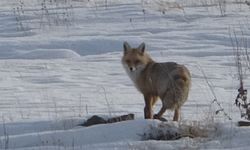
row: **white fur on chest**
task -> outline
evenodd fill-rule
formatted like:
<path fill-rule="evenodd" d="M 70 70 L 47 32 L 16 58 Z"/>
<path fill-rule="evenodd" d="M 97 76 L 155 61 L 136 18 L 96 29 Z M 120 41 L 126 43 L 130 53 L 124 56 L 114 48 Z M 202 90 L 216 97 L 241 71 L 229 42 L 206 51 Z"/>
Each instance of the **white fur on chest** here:
<path fill-rule="evenodd" d="M 130 78 L 134 83 L 134 84 L 139 91 L 139 89 L 137 83 L 137 81 L 145 67 L 144 65 L 139 66 L 138 65 L 134 71 L 132 71 L 128 68 L 130 67 L 127 67 L 125 64 L 124 67 L 127 73 Z"/>
<path fill-rule="evenodd" d="M 131 80 L 132 80 L 135 84 L 137 80 L 141 73 L 141 70 L 139 70 L 131 71 L 127 69 L 126 71 Z"/>

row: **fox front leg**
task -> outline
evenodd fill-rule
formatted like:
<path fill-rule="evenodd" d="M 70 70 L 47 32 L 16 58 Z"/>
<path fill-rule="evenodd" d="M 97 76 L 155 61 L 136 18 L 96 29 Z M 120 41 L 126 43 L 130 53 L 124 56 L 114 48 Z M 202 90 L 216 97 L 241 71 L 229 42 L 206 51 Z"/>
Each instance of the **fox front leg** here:
<path fill-rule="evenodd" d="M 152 119 L 153 118 L 152 111 L 152 103 L 153 97 L 151 96 L 144 96 L 145 103 L 144 112 L 144 118 L 147 119 Z"/>

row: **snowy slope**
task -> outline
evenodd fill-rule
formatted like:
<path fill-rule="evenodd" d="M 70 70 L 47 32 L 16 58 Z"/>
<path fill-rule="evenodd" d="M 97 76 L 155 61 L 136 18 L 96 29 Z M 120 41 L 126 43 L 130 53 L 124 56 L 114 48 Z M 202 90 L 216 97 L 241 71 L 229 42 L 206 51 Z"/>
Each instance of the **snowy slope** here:
<path fill-rule="evenodd" d="M 130 0 L 126 1 L 118 0 L 74 0 L 43 2 L 32 0 L 0 0 L 0 91 L 1 139 L 0 148 L 42 149 L 143 149 L 248 149 L 250 135 L 249 128 L 236 128 L 236 122 L 241 118 L 238 108 L 234 106 L 234 102 L 239 84 L 237 77 L 230 33 L 234 32 L 240 37 L 243 31 L 245 39 L 249 39 L 250 35 L 249 22 L 250 8 L 243 2 L 231 0 L 226 2 L 225 13 L 221 13 L 218 1 L 209 1 L 179 0 L 175 1 L 153 0 Z M 145 41 L 148 51 L 156 61 L 175 61 L 186 65 L 192 73 L 192 87 L 189 98 L 181 110 L 181 121 L 185 124 L 200 123 L 211 124 L 216 129 L 206 138 L 184 138 L 174 141 L 142 141 L 141 136 L 152 125 L 157 126 L 158 121 L 143 120 L 143 113 L 144 101 L 142 95 L 136 90 L 124 71 L 120 62 L 122 54 L 122 44 L 125 40 L 135 46 Z M 85 128 L 76 126 L 92 115 L 111 116 L 120 115 L 133 112 L 136 116 L 136 120 L 108 125 L 101 125 Z M 222 113 L 214 114 L 220 108 L 213 101 L 215 97 L 207 85 L 203 71 L 214 89 L 217 98 L 224 110 L 232 119 L 231 121 Z M 246 69 L 245 87 L 250 89 L 250 83 L 248 77 L 250 71 Z M 170 120 L 173 112 L 166 112 L 165 117 Z M 159 102 L 155 108 L 155 113 L 161 106 Z"/>

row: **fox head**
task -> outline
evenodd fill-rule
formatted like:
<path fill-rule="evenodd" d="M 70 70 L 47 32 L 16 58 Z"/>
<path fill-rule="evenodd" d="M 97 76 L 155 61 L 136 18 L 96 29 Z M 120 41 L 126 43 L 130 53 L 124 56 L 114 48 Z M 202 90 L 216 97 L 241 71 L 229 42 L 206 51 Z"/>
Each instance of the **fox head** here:
<path fill-rule="evenodd" d="M 134 72 L 140 70 L 141 70 L 149 63 L 154 61 L 150 58 L 150 57 L 145 51 L 145 43 L 141 43 L 137 48 L 131 48 L 131 46 L 126 42 L 125 41 L 123 45 L 124 51 L 122 61 L 122 63 L 125 68 L 127 72 Z"/>

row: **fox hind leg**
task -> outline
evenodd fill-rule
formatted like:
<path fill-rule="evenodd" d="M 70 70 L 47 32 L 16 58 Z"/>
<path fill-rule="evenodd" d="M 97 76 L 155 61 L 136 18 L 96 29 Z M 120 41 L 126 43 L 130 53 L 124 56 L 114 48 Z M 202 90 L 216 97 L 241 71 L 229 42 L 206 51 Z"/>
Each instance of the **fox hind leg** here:
<path fill-rule="evenodd" d="M 167 109 L 166 105 L 164 105 L 164 102 L 162 106 L 162 107 L 158 113 L 159 114 L 155 114 L 154 117 L 154 119 L 164 120 L 165 118 L 162 117 L 165 112 Z M 180 112 L 180 108 L 175 108 L 174 112 L 173 121 L 178 121 L 179 120 Z"/>
<path fill-rule="evenodd" d="M 154 115 L 154 119 L 158 119 L 161 120 L 163 115 L 167 109 L 167 105 L 166 105 L 165 101 L 162 101 L 162 106 L 160 110 L 157 114 Z"/>
<path fill-rule="evenodd" d="M 176 108 L 174 111 L 174 114 L 173 121 L 178 121 L 179 120 L 180 112 L 180 108 Z"/>

